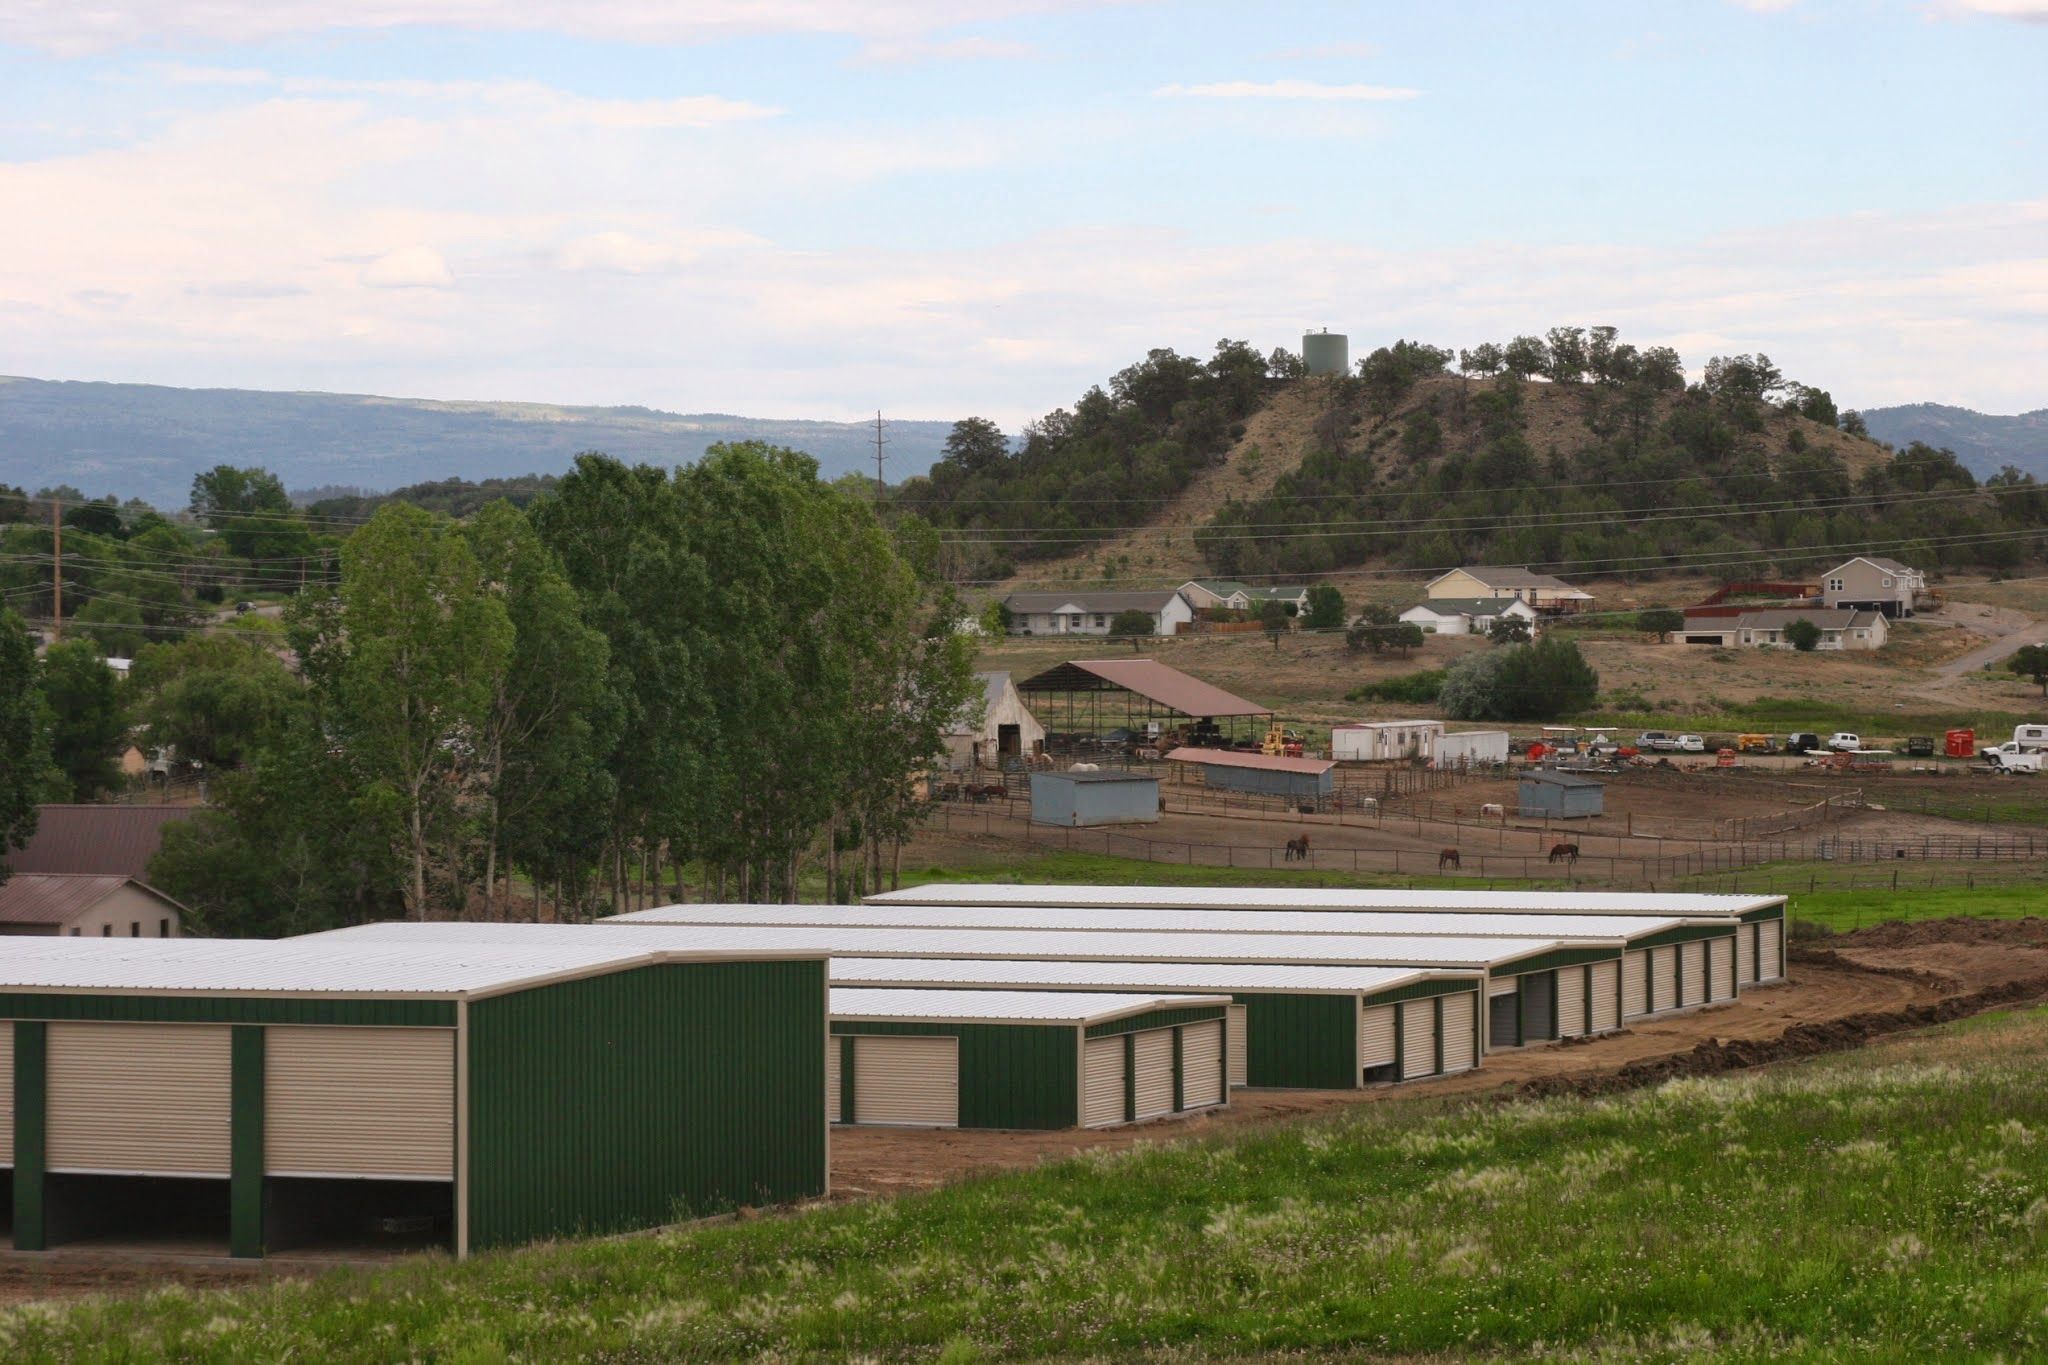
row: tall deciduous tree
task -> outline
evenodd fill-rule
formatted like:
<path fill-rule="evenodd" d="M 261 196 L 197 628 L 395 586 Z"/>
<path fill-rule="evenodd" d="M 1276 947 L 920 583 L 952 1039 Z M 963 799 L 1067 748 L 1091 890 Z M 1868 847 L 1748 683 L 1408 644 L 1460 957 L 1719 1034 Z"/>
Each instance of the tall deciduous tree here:
<path fill-rule="evenodd" d="M 1311 585 L 1307 591 L 1307 608 L 1302 622 L 1306 628 L 1319 630 L 1342 629 L 1346 623 L 1347 609 L 1342 592 L 1332 584 L 1325 582 Z"/>
<path fill-rule="evenodd" d="M 428 911 L 427 866 L 438 817 L 449 815 L 447 778 L 461 765 L 473 762 L 493 697 L 511 653 L 513 631 L 503 600 L 486 590 L 476 557 L 452 524 L 407 504 L 387 504 L 343 546 L 339 596 L 342 629 L 336 678 L 347 743 L 368 775 L 395 794 L 404 819 L 406 855 L 410 864 L 408 912 L 423 919 Z"/>
<path fill-rule="evenodd" d="M 147 726 L 149 744 L 174 748 L 179 756 L 215 769 L 244 766 L 272 746 L 305 700 L 303 686 L 274 654 L 254 642 L 224 634 L 204 635 L 149 646 L 138 655 L 129 681 L 140 722 Z"/>
<path fill-rule="evenodd" d="M 40 721 L 34 645 L 20 617 L 11 611 L 0 609 L 0 853 L 25 843 L 36 829 L 38 803 L 42 796 L 48 765 L 46 738 Z M 7 876 L 6 860 L 0 857 L 0 882 Z"/>
<path fill-rule="evenodd" d="M 41 690 L 48 717 L 51 758 L 63 775 L 72 801 L 89 801 L 119 785 L 121 778 L 118 760 L 126 741 L 128 723 L 116 678 L 96 644 L 86 640 L 68 640 L 50 646 L 41 664 Z"/>

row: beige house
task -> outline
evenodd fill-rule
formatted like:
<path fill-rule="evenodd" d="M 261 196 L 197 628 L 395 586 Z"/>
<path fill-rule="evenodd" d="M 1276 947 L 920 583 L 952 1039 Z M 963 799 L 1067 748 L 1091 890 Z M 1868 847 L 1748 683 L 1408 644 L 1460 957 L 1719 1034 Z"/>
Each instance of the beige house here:
<path fill-rule="evenodd" d="M 1514 599 L 1522 601 L 1539 613 L 1562 614 L 1590 610 L 1595 600 L 1593 596 L 1552 575 L 1537 573 L 1526 567 L 1492 566 L 1474 566 L 1450 570 L 1427 583 L 1427 596 L 1431 599 Z"/>
<path fill-rule="evenodd" d="M 1077 634 L 1107 636 L 1117 614 L 1127 610 L 1141 610 L 1152 618 L 1152 634 L 1172 637 L 1195 618 L 1195 607 L 1178 589 L 1155 591 L 1083 591 L 1072 593 L 1015 592 L 1003 600 L 1010 615 L 1010 634 L 1044 635 Z"/>
<path fill-rule="evenodd" d="M 976 673 L 983 694 L 978 703 L 972 701 L 945 737 L 949 764 L 955 771 L 968 771 L 977 767 L 998 768 L 1009 758 L 1028 758 L 1042 751 L 1047 732 L 1025 706 L 1007 670 Z"/>
<path fill-rule="evenodd" d="M 1894 618 L 1912 616 L 1918 595 L 1927 591 L 1925 574 L 1898 561 L 1882 557 L 1856 557 L 1831 569 L 1822 579 L 1822 601 L 1825 606 L 1875 612 Z"/>
<path fill-rule="evenodd" d="M 1179 590 L 1197 610 L 1226 609 L 1248 612 L 1267 600 L 1279 601 L 1296 616 L 1307 612 L 1307 587 L 1302 585 L 1253 586 L 1235 580 L 1197 579 L 1184 583 Z"/>
<path fill-rule="evenodd" d="M 1778 608 L 1743 612 L 1737 615 L 1687 616 L 1679 640 L 1683 643 L 1727 647 L 1793 647 L 1785 637 L 1785 629 L 1795 620 L 1808 620 L 1822 632 L 1816 651 L 1866 651 L 1881 648 L 1888 638 L 1888 621 L 1882 613 L 1864 610 L 1795 608 Z"/>
<path fill-rule="evenodd" d="M 183 909 L 177 902 L 141 882 L 125 877 L 107 875 L 15 873 L 0 885 L 0 936 L 47 936 L 173 938 L 181 936 Z"/>

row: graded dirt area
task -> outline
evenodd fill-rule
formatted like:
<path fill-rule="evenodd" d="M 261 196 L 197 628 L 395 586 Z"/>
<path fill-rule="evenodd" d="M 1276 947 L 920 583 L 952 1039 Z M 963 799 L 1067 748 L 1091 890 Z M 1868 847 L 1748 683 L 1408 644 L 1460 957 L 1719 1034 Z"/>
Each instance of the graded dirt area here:
<path fill-rule="evenodd" d="M 1795 952 L 1788 984 L 1752 990 L 1732 1004 L 1647 1022 L 1601 1038 L 1491 1054 L 1480 1070 L 1440 1080 L 1354 1092 L 1237 1090 L 1226 1109 L 1107 1130 L 1050 1133 L 836 1129 L 832 1137 L 833 1197 L 849 1200 L 933 1187 L 970 1175 L 1028 1166 L 1091 1149 L 1115 1149 L 1408 1097 L 1596 1092 L 1682 1074 L 1719 1071 L 1857 1045 L 1873 1037 L 2002 1004 L 2048 997 L 2048 921 L 1979 921 L 1966 919 L 1878 927 L 1833 939 L 1825 950 Z"/>

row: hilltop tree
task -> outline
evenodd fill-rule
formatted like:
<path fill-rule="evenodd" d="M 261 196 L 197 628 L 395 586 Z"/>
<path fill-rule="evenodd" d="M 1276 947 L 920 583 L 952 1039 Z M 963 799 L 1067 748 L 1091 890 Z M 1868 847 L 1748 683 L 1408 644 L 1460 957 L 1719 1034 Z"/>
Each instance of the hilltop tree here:
<path fill-rule="evenodd" d="M 1502 346 L 1488 341 L 1468 350 L 1461 350 L 1459 354 L 1459 368 L 1465 375 L 1475 375 L 1481 378 L 1490 378 L 1502 372 L 1505 362 Z"/>
<path fill-rule="evenodd" d="M 1524 335 L 1516 337 L 1507 344 L 1502 353 L 1504 371 L 1515 378 L 1525 380 L 1550 371 L 1550 358 L 1548 349 L 1543 339 Z"/>
<path fill-rule="evenodd" d="M 1588 353 L 1584 328 L 1573 326 L 1551 328 L 1547 335 L 1548 376 L 1554 383 L 1573 383 L 1584 377 L 1588 366 Z"/>
<path fill-rule="evenodd" d="M 1008 442 L 999 425 L 982 418 L 972 417 L 956 421 L 944 444 L 941 460 L 965 475 L 978 475 L 994 468 L 1009 457 Z"/>
<path fill-rule="evenodd" d="M 1307 376 L 1307 367 L 1304 357 L 1283 347 L 1276 347 L 1270 354 L 1267 363 L 1267 378 L 1279 380 L 1295 380 Z"/>

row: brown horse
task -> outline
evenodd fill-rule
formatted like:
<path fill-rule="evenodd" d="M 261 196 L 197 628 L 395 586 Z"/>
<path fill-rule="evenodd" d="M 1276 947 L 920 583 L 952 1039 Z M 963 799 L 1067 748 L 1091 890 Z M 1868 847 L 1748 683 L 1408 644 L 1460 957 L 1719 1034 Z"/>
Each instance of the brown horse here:
<path fill-rule="evenodd" d="M 1574 865 L 1580 856 L 1580 848 L 1576 843 L 1560 842 L 1553 845 L 1549 852 L 1548 861 L 1553 864 L 1563 860 Z"/>
<path fill-rule="evenodd" d="M 1454 869 L 1461 869 L 1460 851 L 1454 847 L 1448 847 L 1441 850 L 1439 856 L 1439 872 L 1447 866 Z"/>
<path fill-rule="evenodd" d="M 1284 860 L 1291 861 L 1298 858 L 1305 861 L 1310 858 L 1310 843 L 1309 836 L 1305 833 L 1297 838 L 1288 840 L 1285 847 Z"/>

